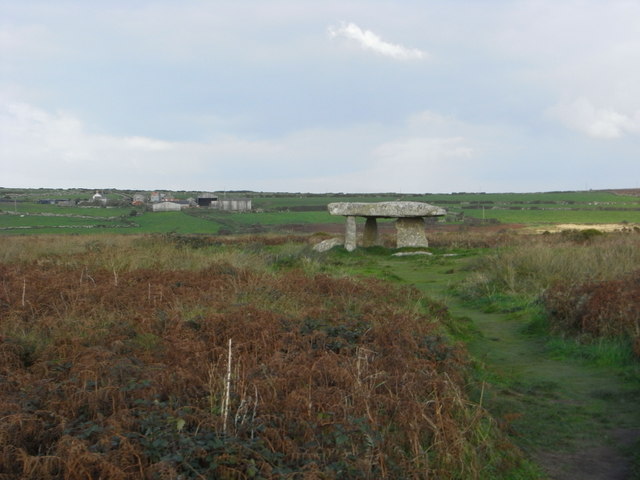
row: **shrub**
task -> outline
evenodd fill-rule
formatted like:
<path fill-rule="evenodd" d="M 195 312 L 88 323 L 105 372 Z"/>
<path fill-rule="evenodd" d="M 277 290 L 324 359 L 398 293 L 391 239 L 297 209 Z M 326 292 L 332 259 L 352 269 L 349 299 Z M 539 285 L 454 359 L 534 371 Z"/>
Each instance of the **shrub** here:
<path fill-rule="evenodd" d="M 619 279 L 596 282 L 588 282 L 575 285 L 558 284 L 547 290 L 543 297 L 545 307 L 553 325 L 567 331 L 597 337 L 614 337 L 623 336 L 632 338 L 635 353 L 640 357 L 640 269 Z"/>

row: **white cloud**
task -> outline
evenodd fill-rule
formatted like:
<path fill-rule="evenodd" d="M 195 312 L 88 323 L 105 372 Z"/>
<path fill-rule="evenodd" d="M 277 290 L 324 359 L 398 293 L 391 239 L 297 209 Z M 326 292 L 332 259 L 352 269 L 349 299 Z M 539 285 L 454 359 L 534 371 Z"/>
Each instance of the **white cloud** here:
<path fill-rule="evenodd" d="M 558 104 L 550 109 L 549 113 L 558 119 L 566 126 L 595 138 L 610 139 L 616 139 L 628 134 L 640 134 L 640 110 L 630 115 L 617 111 L 612 108 L 603 108 L 594 106 L 591 101 L 583 97 L 570 102 Z"/>
<path fill-rule="evenodd" d="M 336 38 L 342 37 L 357 42 L 363 49 L 373 51 L 379 54 L 399 60 L 419 60 L 426 57 L 426 53 L 418 49 L 405 47 L 401 45 L 387 42 L 383 40 L 376 34 L 369 30 L 362 30 L 359 26 L 354 23 L 342 23 L 339 27 L 331 26 L 328 29 L 329 37 Z"/>
<path fill-rule="evenodd" d="M 495 33 L 483 37 L 492 41 L 486 45 L 497 53 L 498 58 L 509 60 L 506 64 L 515 67 L 512 78 L 517 78 L 526 89 L 525 94 L 538 92 L 538 103 L 545 102 L 547 106 L 555 105 L 547 111 L 566 126 L 594 138 L 613 139 L 638 132 L 640 105 L 640 65 L 637 60 L 640 47 L 637 19 L 640 14 L 640 3 L 626 0 L 612 0 L 605 2 L 590 0 L 560 2 L 549 0 L 524 0 L 510 3 L 508 8 L 500 10 L 496 19 L 488 23 Z"/>
<path fill-rule="evenodd" d="M 142 151 L 156 152 L 165 151 L 171 148 L 172 144 L 170 142 L 136 136 L 137 137 L 127 137 L 123 139 L 123 143 L 126 147 Z"/>

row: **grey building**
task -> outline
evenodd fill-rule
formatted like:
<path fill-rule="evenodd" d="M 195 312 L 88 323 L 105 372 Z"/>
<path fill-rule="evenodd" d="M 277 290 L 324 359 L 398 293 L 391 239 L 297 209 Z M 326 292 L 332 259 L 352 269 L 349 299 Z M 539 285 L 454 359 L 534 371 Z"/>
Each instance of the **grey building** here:
<path fill-rule="evenodd" d="M 226 211 L 242 212 L 251 211 L 252 207 L 252 202 L 250 198 L 234 198 L 232 199 L 219 199 L 217 202 L 217 207 L 219 210 Z"/>

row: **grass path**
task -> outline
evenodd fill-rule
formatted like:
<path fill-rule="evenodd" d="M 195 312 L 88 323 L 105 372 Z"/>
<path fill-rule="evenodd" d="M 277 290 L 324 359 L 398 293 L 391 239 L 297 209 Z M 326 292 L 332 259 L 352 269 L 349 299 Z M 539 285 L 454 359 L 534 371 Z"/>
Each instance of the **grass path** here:
<path fill-rule="evenodd" d="M 390 260 L 381 265 L 384 270 L 415 286 L 428 295 L 444 301 L 453 315 L 470 319 L 479 334 L 468 342 L 468 349 L 480 366 L 479 373 L 486 384 L 483 403 L 505 426 L 515 442 L 553 479 L 617 480 L 640 478 L 640 472 L 633 470 L 633 460 L 639 453 L 632 449 L 640 437 L 640 390 L 638 385 L 627 381 L 612 369 L 588 365 L 579 360 L 554 355 L 543 338 L 526 333 L 526 327 L 532 319 L 525 313 L 487 313 L 468 307 L 458 298 L 448 293 L 449 284 L 462 278 L 465 258 L 451 258 L 441 261 L 428 263 Z"/>

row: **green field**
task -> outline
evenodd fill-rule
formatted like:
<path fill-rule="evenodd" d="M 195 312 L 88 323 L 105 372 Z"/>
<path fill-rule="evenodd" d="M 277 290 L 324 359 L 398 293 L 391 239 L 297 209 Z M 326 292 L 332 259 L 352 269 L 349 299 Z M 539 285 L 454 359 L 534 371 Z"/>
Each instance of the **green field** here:
<path fill-rule="evenodd" d="M 0 234 L 97 233 L 160 233 L 229 234 L 297 230 L 312 225 L 342 224 L 342 218 L 330 216 L 326 208 L 328 203 L 337 202 L 422 201 L 441 206 L 450 213 L 442 222 L 453 224 L 518 224 L 541 225 L 560 223 L 596 224 L 611 223 L 640 224 L 640 197 L 601 191 L 533 193 L 466 193 L 407 195 L 390 193 L 372 194 L 314 194 L 247 192 L 230 194 L 222 193 L 221 197 L 251 197 L 254 211 L 247 213 L 233 213 L 201 208 L 192 208 L 177 212 L 155 213 L 127 204 L 134 192 L 113 190 L 103 193 L 114 206 L 105 207 L 77 206 L 69 207 L 39 203 L 44 200 L 67 199 L 88 200 L 94 191 L 89 189 L 67 190 L 55 190 L 39 189 L 23 190 L 0 188 Z M 197 192 L 165 192 L 177 198 L 197 197 Z"/>

